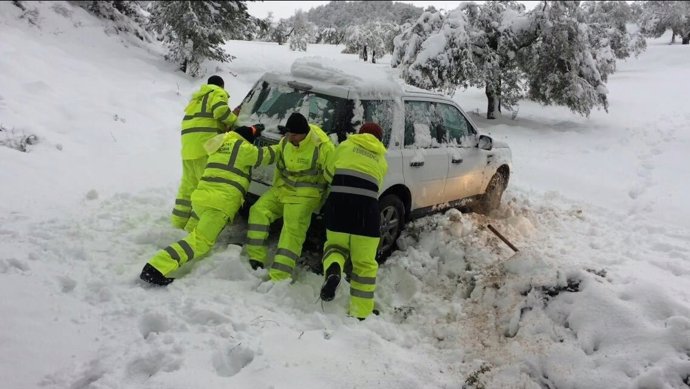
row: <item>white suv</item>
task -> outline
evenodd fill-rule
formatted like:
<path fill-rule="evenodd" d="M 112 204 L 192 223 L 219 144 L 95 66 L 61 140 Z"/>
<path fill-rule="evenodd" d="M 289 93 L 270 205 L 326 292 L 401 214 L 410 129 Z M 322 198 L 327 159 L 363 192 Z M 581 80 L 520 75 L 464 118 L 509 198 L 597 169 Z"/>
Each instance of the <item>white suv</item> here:
<path fill-rule="evenodd" d="M 336 144 L 346 138 L 346 134 L 355 132 L 363 122 L 376 121 L 384 130 L 384 143 L 388 149 L 387 158 L 389 167 L 379 199 L 381 214 L 381 243 L 379 249 L 380 258 L 385 259 L 392 250 L 405 222 L 428 213 L 463 204 L 473 204 L 474 209 L 485 213 L 497 207 L 508 182 L 511 169 L 511 152 L 506 144 L 495 142 L 487 135 L 479 135 L 473 122 L 454 101 L 445 96 L 405 85 L 395 80 L 389 71 L 375 65 L 346 63 L 325 63 L 326 58 L 296 60 L 289 74 L 267 73 L 262 76 L 243 101 L 238 121 L 242 125 L 261 123 L 267 127 L 256 143 L 276 144 L 282 138 L 277 129 L 291 113 L 297 111 L 322 128 Z M 253 180 L 249 188 L 248 202 L 252 203 L 271 186 L 274 166 L 270 166 L 253 170 Z"/>

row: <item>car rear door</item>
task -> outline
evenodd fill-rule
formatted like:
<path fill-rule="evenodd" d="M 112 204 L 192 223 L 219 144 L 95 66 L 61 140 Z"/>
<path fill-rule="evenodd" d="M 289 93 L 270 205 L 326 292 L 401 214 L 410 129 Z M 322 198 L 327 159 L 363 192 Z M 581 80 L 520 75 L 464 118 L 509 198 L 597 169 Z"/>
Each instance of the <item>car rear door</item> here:
<path fill-rule="evenodd" d="M 412 209 L 434 206 L 444 201 L 444 193 L 449 164 L 449 153 L 438 141 L 436 131 L 439 127 L 438 116 L 435 111 L 435 105 L 432 101 L 404 100 L 405 120 L 404 146 L 402 150 L 402 166 L 405 183 L 412 193 Z"/>

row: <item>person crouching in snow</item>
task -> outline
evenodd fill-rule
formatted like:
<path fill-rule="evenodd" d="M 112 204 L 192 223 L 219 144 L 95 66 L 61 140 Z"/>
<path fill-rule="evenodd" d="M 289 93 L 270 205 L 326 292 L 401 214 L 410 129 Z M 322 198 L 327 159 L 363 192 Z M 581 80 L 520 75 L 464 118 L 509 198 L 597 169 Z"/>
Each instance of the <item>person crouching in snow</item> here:
<path fill-rule="evenodd" d="M 251 180 L 250 168 L 275 163 L 276 155 L 275 146 L 258 148 L 252 144 L 263 129 L 263 125 L 258 124 L 252 127 L 239 127 L 228 133 L 219 135 L 207 141 L 204 146 L 209 156 L 202 176 L 197 187 L 191 195 L 192 210 L 200 219 L 190 219 L 189 236 L 157 252 L 143 268 L 140 277 L 144 281 L 157 285 L 165 286 L 175 279 L 167 276 L 192 259 L 202 257 L 213 247 L 219 234 L 227 223 L 232 221 L 244 202 L 244 198 Z"/>
<path fill-rule="evenodd" d="M 333 300 L 346 260 L 350 257 L 352 264 L 350 292 L 349 315 L 363 320 L 373 312 L 378 265 L 376 259 L 380 236 L 380 216 L 378 198 L 387 169 L 386 148 L 381 141 L 383 132 L 377 123 L 364 123 L 357 134 L 352 134 L 335 149 L 324 173 L 330 184 L 330 192 L 324 207 L 325 213 L 327 240 L 324 246 L 323 265 L 325 272 L 325 281 L 320 292 L 321 299 L 325 301 Z"/>

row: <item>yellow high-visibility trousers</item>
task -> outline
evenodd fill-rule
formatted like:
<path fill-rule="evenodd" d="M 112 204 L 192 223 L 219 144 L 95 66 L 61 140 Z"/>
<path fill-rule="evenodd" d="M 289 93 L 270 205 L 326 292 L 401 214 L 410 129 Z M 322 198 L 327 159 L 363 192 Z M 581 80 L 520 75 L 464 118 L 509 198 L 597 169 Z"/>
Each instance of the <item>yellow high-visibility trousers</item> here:
<path fill-rule="evenodd" d="M 183 239 L 157 252 L 148 262 L 165 276 L 176 270 L 190 260 L 195 258 L 200 259 L 211 250 L 215 243 L 218 236 L 230 219 L 230 222 L 239 208 L 231 211 L 231 215 L 223 211 L 202 206 L 194 206 L 194 210 L 199 217 L 198 225 Z"/>
<path fill-rule="evenodd" d="M 248 224 L 247 241 L 247 253 L 250 259 L 265 263 L 267 256 L 267 249 L 266 240 L 269 236 L 269 225 L 282 216 L 283 224 L 276 252 L 269 273 L 271 280 L 278 281 L 291 278 L 296 262 L 300 258 L 303 244 L 310 225 L 312 214 L 320 204 L 320 198 L 302 197 L 299 203 L 285 203 L 279 198 L 277 189 L 271 188 L 259 198 L 257 202 L 250 208 Z"/>
<path fill-rule="evenodd" d="M 358 318 L 366 318 L 373 312 L 374 304 L 374 294 L 376 287 L 376 279 L 378 268 L 376 256 L 380 238 L 357 235 L 327 230 L 327 240 L 324 246 L 323 265 L 324 271 L 329 268 L 332 263 L 339 263 L 341 271 L 344 269 L 346 260 L 350 257 L 352 264 L 352 271 L 350 281 L 350 292 L 349 315 Z"/>
<path fill-rule="evenodd" d="M 192 192 L 195 190 L 203 174 L 207 161 L 207 156 L 202 158 L 187 160 L 182 160 L 182 175 L 170 221 L 173 227 L 181 229 L 185 229 L 186 225 L 193 213 L 191 200 L 190 200 Z M 189 228 L 188 232 L 192 230 Z"/>

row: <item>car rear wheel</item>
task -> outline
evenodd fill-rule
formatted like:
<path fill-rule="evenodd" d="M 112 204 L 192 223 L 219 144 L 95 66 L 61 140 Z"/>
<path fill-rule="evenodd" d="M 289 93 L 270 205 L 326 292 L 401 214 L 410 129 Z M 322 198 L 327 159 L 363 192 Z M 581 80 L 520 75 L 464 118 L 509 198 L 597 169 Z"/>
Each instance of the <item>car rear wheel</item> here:
<path fill-rule="evenodd" d="M 404 225 L 405 215 L 405 208 L 403 203 L 397 195 L 389 194 L 379 200 L 380 218 L 380 227 L 381 239 L 379 245 L 377 259 L 378 263 L 383 263 L 396 247 L 396 241 L 400 234 Z"/>

